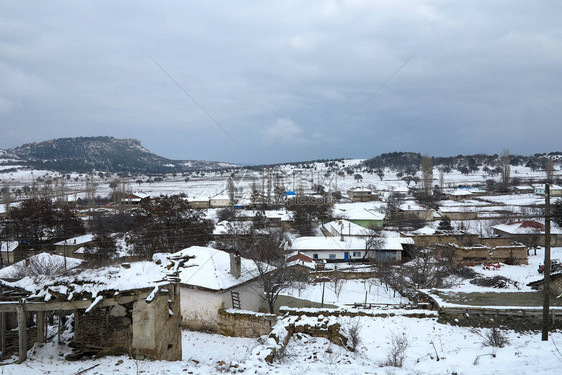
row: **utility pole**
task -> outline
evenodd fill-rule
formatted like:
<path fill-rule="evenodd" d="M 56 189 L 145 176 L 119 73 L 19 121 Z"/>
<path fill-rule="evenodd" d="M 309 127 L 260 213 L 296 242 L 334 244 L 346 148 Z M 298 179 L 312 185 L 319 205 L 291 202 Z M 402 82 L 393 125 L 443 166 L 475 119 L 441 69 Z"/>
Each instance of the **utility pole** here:
<path fill-rule="evenodd" d="M 544 263 L 545 267 L 544 272 L 543 299 L 543 318 L 542 341 L 548 341 L 548 333 L 550 324 L 549 311 L 550 278 L 551 265 L 550 252 L 550 188 L 549 183 L 545 183 L 545 258 Z"/>

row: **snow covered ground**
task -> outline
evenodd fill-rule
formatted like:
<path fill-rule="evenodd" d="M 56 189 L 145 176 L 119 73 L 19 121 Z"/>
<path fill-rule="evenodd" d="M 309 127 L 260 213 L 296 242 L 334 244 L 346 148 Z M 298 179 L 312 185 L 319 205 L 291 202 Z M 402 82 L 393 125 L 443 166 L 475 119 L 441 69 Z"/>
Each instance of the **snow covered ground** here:
<path fill-rule="evenodd" d="M 283 358 L 269 365 L 254 358 L 250 352 L 260 344 L 258 339 L 223 337 L 219 335 L 188 331 L 183 331 L 183 360 L 175 362 L 136 360 L 123 356 L 113 356 L 67 363 L 62 356 L 70 352 L 70 348 L 52 342 L 30 350 L 29 359 L 22 364 L 3 365 L 0 369 L 1 374 L 24 374 L 29 375 L 50 374 L 54 375 L 81 374 L 211 374 L 226 373 L 259 374 L 461 374 L 559 374 L 562 363 L 562 332 L 551 333 L 549 342 L 542 342 L 539 332 L 504 332 L 510 343 L 502 349 L 482 345 L 489 330 L 458 327 L 437 323 L 435 318 L 413 318 L 395 316 L 385 317 L 337 318 L 344 329 L 358 323 L 361 342 L 355 352 L 351 352 L 324 339 L 297 334 L 291 339 Z M 408 343 L 402 368 L 386 366 L 393 336 L 405 337 Z"/>

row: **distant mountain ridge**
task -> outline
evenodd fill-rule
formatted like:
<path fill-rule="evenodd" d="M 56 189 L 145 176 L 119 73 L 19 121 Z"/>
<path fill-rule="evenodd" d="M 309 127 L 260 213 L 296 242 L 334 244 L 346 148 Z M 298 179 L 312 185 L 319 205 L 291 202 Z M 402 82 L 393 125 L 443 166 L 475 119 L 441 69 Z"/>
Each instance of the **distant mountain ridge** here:
<path fill-rule="evenodd" d="M 18 147 L 6 150 L 0 155 L 5 158 L 11 158 L 19 160 L 23 164 L 38 169 L 47 169 L 62 172 L 88 172 L 92 170 L 114 172 L 149 173 L 160 173 L 218 169 L 236 166 L 233 164 L 210 161 L 188 160 L 173 160 L 156 155 L 142 146 L 139 140 L 133 139 L 120 139 L 108 136 L 61 138 L 35 143 L 28 143 Z"/>

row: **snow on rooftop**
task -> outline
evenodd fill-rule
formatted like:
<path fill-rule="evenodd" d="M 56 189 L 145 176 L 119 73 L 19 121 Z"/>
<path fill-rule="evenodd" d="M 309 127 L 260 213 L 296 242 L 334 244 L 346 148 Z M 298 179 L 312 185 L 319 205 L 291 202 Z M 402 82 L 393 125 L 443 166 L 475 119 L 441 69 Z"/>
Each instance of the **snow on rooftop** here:
<path fill-rule="evenodd" d="M 512 234 L 535 234 L 544 233 L 545 228 L 543 224 L 539 222 L 531 220 L 524 220 L 511 223 L 492 226 L 493 229 L 507 233 Z M 562 229 L 558 228 L 551 224 L 551 234 L 562 234 Z"/>
<path fill-rule="evenodd" d="M 349 208 L 345 209 L 343 208 L 335 207 L 333 211 L 335 216 L 341 216 L 348 220 L 384 220 L 385 215 L 372 209 L 364 208 L 361 207 L 357 208 Z"/>
<path fill-rule="evenodd" d="M 11 252 L 13 251 L 18 247 L 19 243 L 18 241 L 0 241 L 0 251 L 5 252 Z"/>
<path fill-rule="evenodd" d="M 94 236 L 93 234 L 87 234 L 80 236 L 71 238 L 57 242 L 53 245 L 80 245 L 85 244 L 92 241 Z"/>
<path fill-rule="evenodd" d="M 341 251 L 362 250 L 364 251 L 367 247 L 366 239 L 359 237 L 344 237 L 344 241 L 336 237 L 299 237 L 293 241 L 290 250 L 294 251 L 317 250 L 321 250 L 332 251 L 336 250 Z M 404 238 L 394 237 L 386 237 L 381 249 L 376 250 L 403 250 L 402 243 L 410 243 L 409 241 L 413 242 L 413 240 Z"/>
<path fill-rule="evenodd" d="M 188 262 L 188 267 L 181 269 L 180 274 L 180 280 L 181 284 L 197 286 L 213 290 L 225 290 L 236 286 L 251 280 L 258 276 L 258 269 L 254 261 L 246 258 L 241 258 L 241 274 L 239 278 L 235 278 L 230 272 L 230 254 L 224 251 L 208 247 L 193 246 L 174 253 L 170 256 L 195 257 Z"/>
<path fill-rule="evenodd" d="M 323 228 L 333 235 L 338 236 L 342 234 L 352 236 L 364 236 L 374 231 L 365 228 L 359 225 L 344 219 L 340 219 L 329 222 L 322 225 Z"/>
<path fill-rule="evenodd" d="M 25 290 L 31 294 L 28 298 L 38 298 L 48 302 L 53 298 L 53 294 L 65 295 L 69 301 L 76 297 L 83 298 L 96 298 L 99 294 L 121 292 L 138 289 L 153 288 L 169 284 L 167 277 L 170 273 L 165 263 L 159 264 L 147 261 L 129 263 L 127 269 L 119 264 L 95 269 L 75 270 L 63 275 L 51 276 L 26 277 L 18 281 L 4 284 Z"/>

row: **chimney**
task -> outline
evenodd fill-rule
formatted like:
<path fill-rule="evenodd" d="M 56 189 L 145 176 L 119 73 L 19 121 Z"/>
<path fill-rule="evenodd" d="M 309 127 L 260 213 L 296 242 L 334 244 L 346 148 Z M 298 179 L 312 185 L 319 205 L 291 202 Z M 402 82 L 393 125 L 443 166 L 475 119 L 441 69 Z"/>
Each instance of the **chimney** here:
<path fill-rule="evenodd" d="M 30 260 L 31 259 L 27 258 L 25 260 L 25 265 L 26 267 L 30 266 Z"/>
<path fill-rule="evenodd" d="M 240 277 L 241 273 L 241 259 L 237 251 L 234 253 L 230 253 L 230 274 L 231 274 L 237 279 Z"/>

